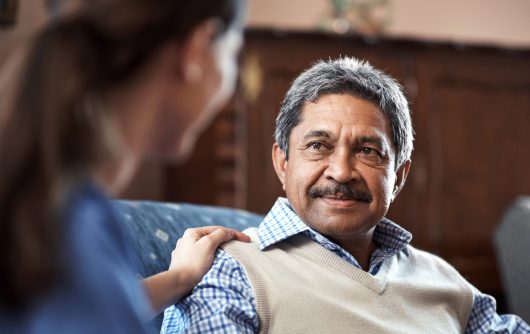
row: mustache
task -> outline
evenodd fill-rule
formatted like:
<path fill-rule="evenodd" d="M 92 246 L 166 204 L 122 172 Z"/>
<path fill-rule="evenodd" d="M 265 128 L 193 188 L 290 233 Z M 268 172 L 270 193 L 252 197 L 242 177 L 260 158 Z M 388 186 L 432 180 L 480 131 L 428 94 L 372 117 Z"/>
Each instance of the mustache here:
<path fill-rule="evenodd" d="M 364 189 L 358 189 L 348 184 L 336 183 L 326 186 L 315 186 L 311 187 L 308 191 L 308 195 L 312 198 L 322 197 L 327 196 L 335 196 L 340 195 L 341 200 L 342 199 L 360 201 L 368 203 L 372 202 L 373 198 L 369 191 Z"/>

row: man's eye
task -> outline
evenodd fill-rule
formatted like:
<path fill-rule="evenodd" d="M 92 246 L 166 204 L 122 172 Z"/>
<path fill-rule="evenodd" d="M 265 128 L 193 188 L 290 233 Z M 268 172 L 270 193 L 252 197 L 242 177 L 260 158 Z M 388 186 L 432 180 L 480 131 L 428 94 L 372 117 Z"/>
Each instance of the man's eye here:
<path fill-rule="evenodd" d="M 361 161 L 369 165 L 378 165 L 384 162 L 385 158 L 383 156 L 377 149 L 369 147 L 359 147 L 355 152 L 355 157 Z"/>
<path fill-rule="evenodd" d="M 309 144 L 309 148 L 313 149 L 314 150 L 319 150 L 323 148 L 323 144 L 319 142 L 314 142 Z"/>
<path fill-rule="evenodd" d="M 374 149 L 369 147 L 364 147 L 360 149 L 360 152 L 366 155 L 378 154 L 377 150 Z"/>

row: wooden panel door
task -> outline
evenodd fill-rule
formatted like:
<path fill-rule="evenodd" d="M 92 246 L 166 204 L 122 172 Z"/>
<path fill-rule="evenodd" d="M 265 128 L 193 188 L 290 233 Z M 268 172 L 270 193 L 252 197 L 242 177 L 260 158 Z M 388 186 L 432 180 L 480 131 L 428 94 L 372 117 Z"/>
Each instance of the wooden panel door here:
<path fill-rule="evenodd" d="M 481 289 L 494 294 L 500 294 L 500 285 L 492 245 L 492 237 L 505 209 L 519 194 L 530 194 L 530 64 L 527 57 L 515 57 L 511 55 L 492 55 L 485 52 L 448 50 L 426 54 L 418 59 L 419 90 L 417 107 L 421 116 L 417 120 L 418 141 L 422 141 L 422 153 L 428 157 L 428 217 L 426 221 L 431 242 L 429 248 L 449 261 L 467 278 Z"/>

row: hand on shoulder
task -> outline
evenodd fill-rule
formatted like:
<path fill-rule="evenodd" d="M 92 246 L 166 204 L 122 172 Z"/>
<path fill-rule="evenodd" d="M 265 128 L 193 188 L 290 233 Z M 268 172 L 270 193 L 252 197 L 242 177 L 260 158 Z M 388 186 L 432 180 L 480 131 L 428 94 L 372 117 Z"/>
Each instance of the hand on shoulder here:
<path fill-rule="evenodd" d="M 250 237 L 241 232 L 223 227 L 219 226 L 204 226 L 206 227 L 193 228 L 187 229 L 183 235 L 178 241 L 172 255 L 171 263 L 168 271 L 179 271 L 186 279 L 191 288 L 200 282 L 202 278 L 210 268 L 213 262 L 215 251 L 222 243 L 232 240 L 236 240 L 246 242 L 250 242 Z"/>

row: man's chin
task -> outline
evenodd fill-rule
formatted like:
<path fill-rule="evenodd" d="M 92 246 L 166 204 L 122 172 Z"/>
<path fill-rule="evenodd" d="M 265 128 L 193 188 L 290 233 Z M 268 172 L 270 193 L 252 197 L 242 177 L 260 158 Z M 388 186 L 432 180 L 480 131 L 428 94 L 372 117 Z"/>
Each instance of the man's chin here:
<path fill-rule="evenodd" d="M 305 216 L 306 219 L 315 221 L 308 225 L 313 226 L 318 231 L 323 234 L 337 234 L 341 235 L 354 234 L 367 230 L 376 225 L 379 220 L 376 218 L 370 218 L 371 212 L 369 206 L 371 204 L 365 201 L 346 200 L 337 200 L 319 197 L 314 199 L 314 205 L 311 210 L 313 214 Z"/>

